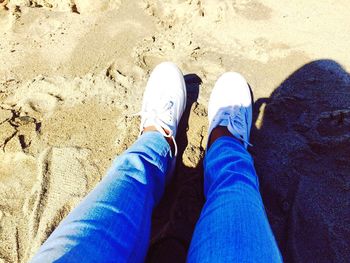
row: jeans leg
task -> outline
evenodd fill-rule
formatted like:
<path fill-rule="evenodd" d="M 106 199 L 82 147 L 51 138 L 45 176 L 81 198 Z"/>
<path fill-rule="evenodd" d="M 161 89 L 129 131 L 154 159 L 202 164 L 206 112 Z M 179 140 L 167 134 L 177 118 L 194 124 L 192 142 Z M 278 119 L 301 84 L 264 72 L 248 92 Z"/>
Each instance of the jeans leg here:
<path fill-rule="evenodd" d="M 221 137 L 214 142 L 207 152 L 204 163 L 205 174 L 204 187 L 206 202 L 196 226 L 188 256 L 188 262 L 282 262 L 282 258 L 267 218 L 259 190 L 259 185 L 252 158 L 240 142 L 234 138 L 230 137 Z"/>
<path fill-rule="evenodd" d="M 31 262 L 142 262 L 145 257 L 149 243 L 151 216 L 154 205 L 159 201 L 163 193 L 165 185 L 165 176 L 171 161 L 171 151 L 169 145 L 161 134 L 157 132 L 146 132 L 124 153 L 116 159 L 106 176 L 102 180 L 69 215 L 65 218 L 42 246 Z"/>

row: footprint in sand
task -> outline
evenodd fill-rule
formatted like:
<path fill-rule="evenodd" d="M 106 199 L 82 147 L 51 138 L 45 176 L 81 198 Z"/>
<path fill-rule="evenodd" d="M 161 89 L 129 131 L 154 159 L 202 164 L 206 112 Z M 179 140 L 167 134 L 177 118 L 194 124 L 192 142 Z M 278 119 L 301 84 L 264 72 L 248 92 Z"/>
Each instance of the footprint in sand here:
<path fill-rule="evenodd" d="M 26 92 L 24 95 L 23 92 L 19 92 L 8 98 L 9 99 L 5 102 L 9 105 L 15 105 L 14 107 L 24 113 L 24 114 L 32 116 L 39 119 L 43 116 L 47 116 L 54 112 L 57 107 L 59 103 L 64 101 L 64 99 L 61 95 L 56 93 L 55 90 L 48 88 L 41 88 L 41 86 L 32 88 L 31 92 Z M 54 88 L 58 89 L 57 87 Z"/>
<path fill-rule="evenodd" d="M 46 94 L 36 94 L 36 96 L 35 98 L 31 98 L 29 99 L 24 102 L 24 105 L 30 107 L 33 111 L 41 113 L 46 113 L 54 111 L 54 110 L 56 107 L 57 103 L 57 99 L 54 97 L 50 95 Z"/>

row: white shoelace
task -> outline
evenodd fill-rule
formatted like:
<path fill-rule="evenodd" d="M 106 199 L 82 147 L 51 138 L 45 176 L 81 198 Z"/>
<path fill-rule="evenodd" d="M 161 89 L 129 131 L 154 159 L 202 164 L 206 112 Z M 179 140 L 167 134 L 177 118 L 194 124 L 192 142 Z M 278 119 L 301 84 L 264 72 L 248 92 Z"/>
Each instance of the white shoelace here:
<path fill-rule="evenodd" d="M 222 109 L 218 115 L 220 117 L 220 121 L 216 126 L 226 120 L 227 122 L 227 128 L 235 137 L 235 135 L 240 137 L 238 139 L 250 146 L 252 146 L 252 145 L 248 140 L 244 139 L 243 133 L 244 135 L 247 131 L 246 130 L 247 123 L 245 126 L 244 123 L 246 120 L 244 116 L 245 116 L 246 110 L 244 107 L 238 106 L 232 106 L 234 107 L 229 107 Z"/>
<path fill-rule="evenodd" d="M 169 101 L 171 102 L 166 103 L 161 110 L 156 110 L 154 109 L 150 111 L 141 111 L 131 115 L 134 116 L 141 116 L 141 119 L 143 119 L 142 123 L 140 124 L 141 130 L 140 128 L 139 137 L 143 132 L 143 130 L 145 122 L 147 121 L 151 123 L 151 125 L 155 126 L 156 130 L 160 132 L 163 136 L 167 138 L 171 138 L 174 144 L 174 156 L 177 156 L 177 150 L 178 152 L 177 144 L 173 135 L 173 133 L 169 126 L 164 122 L 163 123 L 162 119 L 167 119 L 171 118 L 171 123 L 173 117 L 171 113 L 169 116 L 169 111 L 172 106 L 173 106 L 173 102 Z M 166 129 L 169 133 L 168 135 L 165 131 Z"/>

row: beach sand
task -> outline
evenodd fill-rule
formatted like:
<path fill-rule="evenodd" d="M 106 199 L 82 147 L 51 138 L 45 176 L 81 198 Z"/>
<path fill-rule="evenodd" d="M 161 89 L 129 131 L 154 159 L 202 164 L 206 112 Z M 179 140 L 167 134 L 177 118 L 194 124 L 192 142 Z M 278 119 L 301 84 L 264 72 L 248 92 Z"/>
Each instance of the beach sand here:
<path fill-rule="evenodd" d="M 137 138 L 139 121 L 133 114 L 140 110 L 144 88 L 151 70 L 161 61 L 174 61 L 184 72 L 188 91 L 187 108 L 183 117 L 177 140 L 180 151 L 175 177 L 153 215 L 152 238 L 147 262 L 180 262 L 184 260 L 194 226 L 204 201 L 202 189 L 203 179 L 202 163 L 205 151 L 207 134 L 207 104 L 211 90 L 217 78 L 226 71 L 238 71 L 245 76 L 253 91 L 255 103 L 250 152 L 254 158 L 263 198 L 271 225 L 286 262 L 350 262 L 350 74 L 350 40 L 349 17 L 350 5 L 348 1 L 281 1 L 229 0 L 213 1 L 173 0 L 169 1 L 137 0 L 0 0 L 0 262 L 27 262 L 64 217 L 101 179 L 115 157 L 129 147 Z"/>

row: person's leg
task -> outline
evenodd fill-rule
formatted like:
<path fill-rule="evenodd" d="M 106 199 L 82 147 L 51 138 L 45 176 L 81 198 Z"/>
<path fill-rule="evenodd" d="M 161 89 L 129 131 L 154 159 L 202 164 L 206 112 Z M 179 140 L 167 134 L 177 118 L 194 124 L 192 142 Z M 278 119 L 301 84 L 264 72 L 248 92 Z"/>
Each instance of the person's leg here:
<path fill-rule="evenodd" d="M 189 251 L 188 262 L 283 262 L 267 218 L 259 190 L 259 185 L 252 158 L 246 148 L 248 144 L 251 121 L 251 100 L 249 88 L 244 79 L 239 74 L 229 73 L 220 78 L 214 88 L 209 104 L 210 139 L 209 141 L 210 147 L 207 151 L 204 162 L 204 189 L 206 200 L 200 218 L 197 223 Z"/>
<path fill-rule="evenodd" d="M 205 174 L 205 190 L 206 202 L 196 227 L 188 257 L 188 262 L 281 262 L 282 260 L 272 232 L 267 219 L 260 194 L 258 181 L 253 164 L 253 160 L 240 141 L 231 137 L 221 137 L 211 145 L 206 155 L 204 164 Z"/>
<path fill-rule="evenodd" d="M 171 159 L 170 146 L 159 132 L 146 132 L 138 139 L 136 143 L 114 161 L 113 165 L 105 177 L 83 201 L 66 217 L 38 251 L 32 262 L 51 262 L 55 261 L 62 262 L 142 262 L 147 250 L 149 238 L 151 214 L 154 206 L 159 200 L 163 192 L 165 181 L 165 175 Z"/>
<path fill-rule="evenodd" d="M 163 193 L 166 180 L 173 168 L 176 155 L 176 144 L 174 138 L 179 121 L 185 108 L 186 96 L 185 83 L 181 72 L 173 63 L 162 63 L 155 68 L 151 75 L 146 88 L 143 101 L 140 130 L 144 132 L 134 145 L 129 148 L 126 152 L 117 158 L 108 173 L 89 195 L 65 218 L 42 246 L 30 262 L 142 262 L 146 254 L 149 241 L 151 216 L 154 206 L 160 199 Z M 175 158 L 171 150 L 171 146 L 174 146 Z"/>

